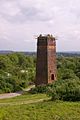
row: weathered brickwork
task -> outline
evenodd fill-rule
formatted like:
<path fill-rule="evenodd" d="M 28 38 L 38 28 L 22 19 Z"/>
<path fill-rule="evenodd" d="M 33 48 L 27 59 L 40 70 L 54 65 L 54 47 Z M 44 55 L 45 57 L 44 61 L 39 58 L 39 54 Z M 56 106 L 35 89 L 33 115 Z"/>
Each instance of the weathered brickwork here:
<path fill-rule="evenodd" d="M 37 40 L 37 57 L 36 72 L 36 86 L 40 85 L 44 85 L 50 83 L 52 83 L 55 79 L 56 81 L 56 42 L 55 38 L 51 35 L 44 36 L 40 35 Z"/>

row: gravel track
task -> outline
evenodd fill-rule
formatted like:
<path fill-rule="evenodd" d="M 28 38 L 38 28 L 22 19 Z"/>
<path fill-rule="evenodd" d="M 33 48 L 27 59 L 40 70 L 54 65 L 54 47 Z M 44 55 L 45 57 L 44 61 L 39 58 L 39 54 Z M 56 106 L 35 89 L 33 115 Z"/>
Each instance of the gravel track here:
<path fill-rule="evenodd" d="M 10 98 L 22 95 L 25 91 L 28 91 L 32 88 L 36 86 L 33 86 L 35 85 L 31 86 L 23 91 L 16 92 L 14 93 L 10 93 L 0 94 L 0 99 Z"/>

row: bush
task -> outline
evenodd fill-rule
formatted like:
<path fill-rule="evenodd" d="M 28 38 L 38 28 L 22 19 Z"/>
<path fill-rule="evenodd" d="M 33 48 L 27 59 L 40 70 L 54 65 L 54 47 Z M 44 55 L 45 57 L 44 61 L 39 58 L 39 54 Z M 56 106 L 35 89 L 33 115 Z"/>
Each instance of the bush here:
<path fill-rule="evenodd" d="M 66 80 L 58 80 L 53 83 L 54 84 L 49 84 L 46 86 L 39 86 L 31 89 L 30 92 L 30 93 L 34 94 L 41 93 L 46 93 L 50 98 L 51 96 L 51 100 L 56 100 L 71 101 L 80 101 L 80 80 L 78 79 L 74 80 L 76 79 L 68 79 Z"/>
<path fill-rule="evenodd" d="M 72 101 L 80 101 L 80 80 L 70 80 L 62 81 L 64 80 L 60 81 L 57 81 L 53 84 L 49 86 L 48 85 L 47 91 L 47 95 L 51 97 L 52 100 L 57 100 Z"/>
<path fill-rule="evenodd" d="M 34 94 L 41 93 L 46 93 L 47 89 L 47 86 L 37 86 L 39 87 L 32 88 L 30 91 L 30 93 Z"/>

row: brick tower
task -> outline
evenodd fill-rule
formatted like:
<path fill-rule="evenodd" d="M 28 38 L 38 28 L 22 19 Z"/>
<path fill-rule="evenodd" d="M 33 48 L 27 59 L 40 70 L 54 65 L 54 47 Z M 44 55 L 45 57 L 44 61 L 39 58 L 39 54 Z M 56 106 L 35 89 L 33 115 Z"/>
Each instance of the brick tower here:
<path fill-rule="evenodd" d="M 52 83 L 55 79 L 56 81 L 56 42 L 55 38 L 51 35 L 48 35 L 44 36 L 40 35 L 37 39 L 37 57 L 36 72 L 36 86 L 45 85 L 49 83 Z"/>

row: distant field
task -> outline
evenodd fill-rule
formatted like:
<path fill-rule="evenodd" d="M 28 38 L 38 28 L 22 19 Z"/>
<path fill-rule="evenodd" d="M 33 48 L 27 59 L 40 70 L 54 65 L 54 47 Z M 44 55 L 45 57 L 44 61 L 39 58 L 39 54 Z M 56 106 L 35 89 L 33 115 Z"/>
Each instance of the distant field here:
<path fill-rule="evenodd" d="M 46 101 L 34 103 L 36 101 L 42 99 L 47 99 L 46 95 L 44 93 L 43 95 L 41 94 L 32 95 L 26 94 L 28 95 L 24 95 L 9 99 L 1 100 L 0 101 L 0 120 L 80 120 L 80 102 L 66 102 L 58 101 L 54 102 L 50 101 Z M 32 104 L 30 103 L 27 104 L 27 101 L 31 101 L 32 99 Z M 23 104 L 19 104 L 17 103 L 22 103 L 23 101 Z M 12 104 L 15 103 L 17 104 Z M 24 102 L 25 100 L 26 102 Z"/>

